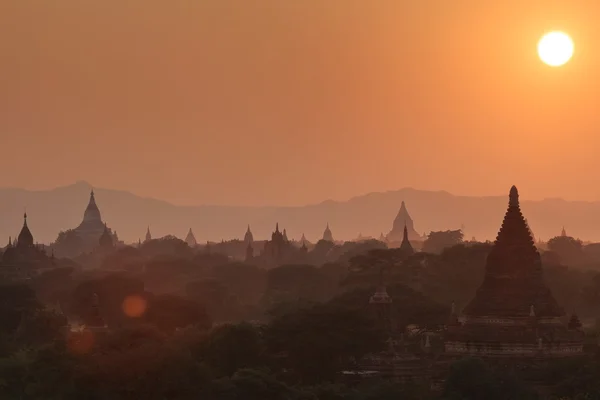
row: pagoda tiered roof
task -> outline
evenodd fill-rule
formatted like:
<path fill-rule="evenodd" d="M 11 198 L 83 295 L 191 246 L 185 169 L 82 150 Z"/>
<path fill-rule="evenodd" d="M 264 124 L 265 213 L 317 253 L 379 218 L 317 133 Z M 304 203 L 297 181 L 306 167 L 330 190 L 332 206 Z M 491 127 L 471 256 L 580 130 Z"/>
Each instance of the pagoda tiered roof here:
<path fill-rule="evenodd" d="M 468 317 L 529 317 L 532 311 L 540 318 L 552 318 L 564 316 L 564 312 L 554 298 L 544 282 L 540 255 L 536 248 L 530 231 L 520 209 L 518 190 L 514 185 L 510 191 L 508 208 L 498 235 L 487 259 L 484 281 L 478 290 L 475 297 L 462 312 Z"/>

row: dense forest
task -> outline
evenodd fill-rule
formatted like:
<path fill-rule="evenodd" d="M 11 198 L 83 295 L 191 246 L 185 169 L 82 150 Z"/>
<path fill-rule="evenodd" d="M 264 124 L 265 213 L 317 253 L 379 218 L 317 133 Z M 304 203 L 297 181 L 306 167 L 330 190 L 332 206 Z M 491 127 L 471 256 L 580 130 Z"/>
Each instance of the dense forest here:
<path fill-rule="evenodd" d="M 6 278 L 0 289 L 0 397 L 8 399 L 346 399 L 539 399 L 530 382 L 522 382 L 519 372 L 473 359 L 463 359 L 452 364 L 441 388 L 422 381 L 393 382 L 345 377 L 343 371 L 352 369 L 363 356 L 385 349 L 387 338 L 374 319 L 368 300 L 378 284 L 384 282 L 393 301 L 394 328 L 407 334 L 406 339 L 418 353 L 423 331 L 432 333 L 434 352 L 440 352 L 443 333 L 452 302 L 460 309 L 470 300 L 482 280 L 485 261 L 491 243 L 460 242 L 445 245 L 427 244 L 429 252 L 409 254 L 374 243 L 346 244 L 333 261 L 323 258 L 322 263 L 282 265 L 269 270 L 247 263 L 234 261 L 224 253 L 193 250 L 175 238 L 152 240 L 139 248 L 125 247 L 104 258 L 100 268 L 85 270 L 64 259 L 59 266 L 24 282 Z M 547 366 L 537 380 L 552 389 L 550 395 L 565 399 L 592 399 L 600 393 L 600 359 L 596 354 L 596 318 L 600 313 L 600 266 L 595 245 L 585 246 L 573 238 L 552 238 L 543 254 L 545 280 L 569 315 L 576 312 L 584 323 L 588 337 L 588 356 L 575 362 L 560 362 Z M 85 329 L 95 310 L 94 297 L 106 330 Z"/>

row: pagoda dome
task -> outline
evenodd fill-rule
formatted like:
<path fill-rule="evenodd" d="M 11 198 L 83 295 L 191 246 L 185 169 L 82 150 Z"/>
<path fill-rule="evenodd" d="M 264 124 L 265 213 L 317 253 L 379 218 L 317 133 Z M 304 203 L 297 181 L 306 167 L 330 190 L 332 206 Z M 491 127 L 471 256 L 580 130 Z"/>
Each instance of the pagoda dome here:
<path fill-rule="evenodd" d="M 21 231 L 18 236 L 17 243 L 19 247 L 33 247 L 34 245 L 34 239 L 32 234 L 28 227 L 27 222 L 27 215 L 25 212 L 24 217 L 24 223 Z"/>
<path fill-rule="evenodd" d="M 88 205 L 85 210 L 84 215 L 84 221 L 101 221 L 101 216 L 100 211 L 95 201 L 95 195 L 93 189 L 90 194 L 90 199 Z"/>

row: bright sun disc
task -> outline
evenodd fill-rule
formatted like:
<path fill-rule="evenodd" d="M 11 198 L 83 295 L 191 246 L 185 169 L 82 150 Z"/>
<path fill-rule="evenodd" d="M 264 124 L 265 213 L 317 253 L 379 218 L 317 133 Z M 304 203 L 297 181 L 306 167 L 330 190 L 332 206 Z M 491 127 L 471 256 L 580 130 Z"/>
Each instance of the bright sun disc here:
<path fill-rule="evenodd" d="M 572 39 L 565 33 L 556 31 L 545 34 L 540 40 L 537 47 L 539 56 L 542 61 L 548 65 L 555 67 L 563 65 L 571 59 L 574 51 L 574 45 Z"/>

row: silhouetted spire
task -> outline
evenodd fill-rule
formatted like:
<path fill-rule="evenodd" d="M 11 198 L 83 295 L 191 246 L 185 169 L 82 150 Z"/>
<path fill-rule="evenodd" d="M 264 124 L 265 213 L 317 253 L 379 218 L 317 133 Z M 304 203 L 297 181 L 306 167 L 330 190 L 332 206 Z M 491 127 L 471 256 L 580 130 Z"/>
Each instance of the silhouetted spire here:
<path fill-rule="evenodd" d="M 414 250 L 408 238 L 408 230 L 406 226 L 406 224 L 403 231 L 403 238 L 401 243 L 400 250 L 404 253 L 410 255 L 414 253 Z"/>
<path fill-rule="evenodd" d="M 83 223 L 97 222 L 101 221 L 101 215 L 98 207 L 95 201 L 95 196 L 93 188 L 90 193 L 90 198 L 88 204 L 84 213 Z"/>
<path fill-rule="evenodd" d="M 464 310 L 465 315 L 470 316 L 518 316 L 525 317 L 529 316 L 533 305 L 536 317 L 561 317 L 564 313 L 543 281 L 541 260 L 519 206 L 519 196 L 517 188 L 513 186 L 510 191 L 508 208 L 494 244 L 487 258 L 484 281 L 478 290 L 475 297 Z"/>
<path fill-rule="evenodd" d="M 564 227 L 563 225 L 561 233 L 561 237 L 566 237 L 567 235 L 566 231 Z"/>
<path fill-rule="evenodd" d="M 253 235 L 250 228 L 250 225 L 248 224 L 247 230 L 244 237 L 244 242 L 248 243 L 252 243 L 253 241 Z"/>
<path fill-rule="evenodd" d="M 276 225 L 276 229 L 275 232 L 278 233 L 279 233 L 279 226 L 277 221 Z"/>
<path fill-rule="evenodd" d="M 191 228 L 190 228 L 186 237 L 185 241 L 188 245 L 188 246 L 192 248 L 196 247 L 197 243 L 196 239 L 193 233 Z"/>
<path fill-rule="evenodd" d="M 145 237 L 145 241 L 150 241 L 152 238 L 149 228 L 149 227 L 148 225 L 147 230 Z"/>
<path fill-rule="evenodd" d="M 28 247 L 33 247 L 34 245 L 34 239 L 28 227 L 27 220 L 27 214 L 25 211 L 24 216 L 24 220 L 22 229 L 18 236 L 17 242 L 17 246 L 21 248 Z"/>
<path fill-rule="evenodd" d="M 288 239 L 286 229 L 284 228 L 282 236 L 283 236 L 283 239 L 287 241 Z"/>
<path fill-rule="evenodd" d="M 404 233 L 404 228 L 406 228 L 408 235 L 408 240 L 421 240 L 420 236 L 415 229 L 413 221 L 409 213 L 408 213 L 406 205 L 404 201 L 402 201 L 400 208 L 395 219 L 394 220 L 392 229 L 387 236 L 388 241 L 393 242 L 398 242 L 402 240 Z"/>
<path fill-rule="evenodd" d="M 323 235 L 323 240 L 331 242 L 334 242 L 334 239 L 328 223 L 327 222 L 326 228 Z"/>

